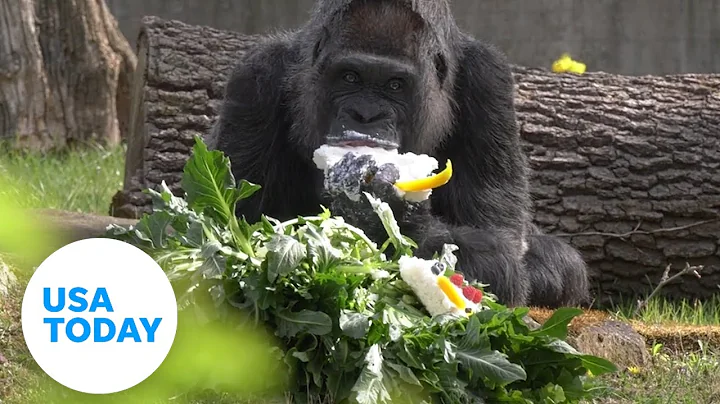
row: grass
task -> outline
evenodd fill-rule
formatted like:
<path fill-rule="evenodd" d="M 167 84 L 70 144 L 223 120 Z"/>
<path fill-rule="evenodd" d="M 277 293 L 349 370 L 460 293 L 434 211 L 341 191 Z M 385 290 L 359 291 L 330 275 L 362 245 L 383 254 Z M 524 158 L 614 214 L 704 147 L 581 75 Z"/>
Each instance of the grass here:
<path fill-rule="evenodd" d="M 0 149 L 0 176 L 7 176 L 15 187 L 0 189 L 0 193 L 10 194 L 21 206 L 28 208 L 50 208 L 93 213 L 106 214 L 111 197 L 122 186 L 124 147 L 104 148 L 96 147 L 49 154 L 6 152 Z M 604 376 L 600 379 L 611 387 L 600 403 L 703 403 L 720 402 L 720 346 L 707 346 L 704 340 L 680 350 L 676 347 L 656 345 L 652 347 L 652 362 L 646 368 L 626 370 L 616 375 Z M 42 399 L 51 391 L 57 391 L 58 386 L 41 371 L 27 352 L 20 326 L 20 305 L 23 287 L 28 279 L 20 279 L 18 287 L 12 290 L 9 298 L 0 301 L 0 404 L 24 404 L 46 402 Z M 635 302 L 622 303 L 611 310 L 618 317 L 628 320 L 638 320 L 648 324 L 702 326 L 720 326 L 720 296 L 704 302 L 672 302 L 661 299 L 651 300 L 638 318 L 631 317 Z M 204 399 L 200 393 L 179 401 L 199 403 L 239 403 L 231 398 L 210 394 Z"/>
<path fill-rule="evenodd" d="M 713 297 L 705 301 L 700 301 L 680 300 L 675 302 L 664 299 L 651 299 L 645 307 L 636 318 L 632 316 L 636 306 L 635 302 L 627 301 L 616 305 L 613 310 L 615 315 L 622 319 L 628 320 L 633 319 L 641 321 L 647 324 L 680 324 L 700 326 L 707 325 L 720 325 L 720 295 L 713 295 Z"/>
<path fill-rule="evenodd" d="M 92 146 L 60 152 L 54 152 L 46 154 L 9 151 L 0 146 L 0 177 L 8 178 L 12 187 L 0 189 L 0 193 L 4 193 L 12 197 L 17 203 L 26 208 L 47 208 L 90 213 L 107 214 L 112 196 L 122 188 L 125 152 L 125 146 L 107 148 L 99 146 Z"/>
<path fill-rule="evenodd" d="M 0 299 L 0 400 L 3 404 L 10 403 L 24 404 L 38 402 L 41 395 L 44 391 L 43 384 L 46 383 L 47 378 L 38 367 L 28 352 L 22 335 L 20 319 L 20 303 L 22 296 L 20 286 L 25 284 L 27 280 L 23 279 L 19 282 L 17 287 L 12 289 L 7 299 Z"/>
<path fill-rule="evenodd" d="M 632 368 L 615 375 L 610 375 L 603 378 L 613 390 L 602 403 L 639 403 L 644 404 L 677 403 L 720 403 L 720 346 L 717 335 L 720 324 L 720 297 L 714 296 L 706 301 L 691 301 L 687 300 L 671 301 L 661 298 L 656 298 L 649 301 L 643 310 L 634 317 L 636 302 L 629 301 L 618 304 L 612 311 L 618 318 L 636 323 L 641 322 L 641 328 L 649 327 L 641 332 L 647 334 L 646 339 L 651 345 L 651 363 L 643 369 Z M 653 341 L 648 335 L 654 335 L 669 342 L 665 345 Z M 670 341 L 680 341 L 671 344 Z"/>
<path fill-rule="evenodd" d="M 12 289 L 6 299 L 0 299 L 0 404 L 121 404 L 138 402 L 145 404 L 286 404 L 286 400 L 241 400 L 231 393 L 217 393 L 209 390 L 185 391 L 178 392 L 172 399 L 156 399 L 152 393 L 143 396 L 143 401 L 137 400 L 137 391 L 128 390 L 114 394 L 101 396 L 81 394 L 66 388 L 56 382 L 46 375 L 29 354 L 22 334 L 20 314 L 22 295 L 27 279 L 20 279 L 17 286 Z"/>
<path fill-rule="evenodd" d="M 720 353 L 717 347 L 710 348 L 699 342 L 699 352 L 680 352 L 667 349 L 658 344 L 652 347 L 652 360 L 649 366 L 642 368 L 632 368 L 615 375 L 604 376 L 603 380 L 612 389 L 600 403 L 628 403 L 653 404 L 670 403 L 707 404 L 720 402 Z"/>
<path fill-rule="evenodd" d="M 93 146 L 58 152 L 43 153 L 12 151 L 2 144 L 0 148 L 0 177 L 9 183 L 0 188 L 0 196 L 7 196 L 23 208 L 48 208 L 90 213 L 107 214 L 111 197 L 122 187 L 125 152 L 125 146 L 109 147 Z M 50 382 L 28 353 L 22 335 L 20 324 L 20 304 L 23 287 L 28 279 L 21 279 L 5 300 L 0 295 L 0 402 L 22 404 L 40 402 Z M 22 277 L 23 271 L 16 271 Z"/>

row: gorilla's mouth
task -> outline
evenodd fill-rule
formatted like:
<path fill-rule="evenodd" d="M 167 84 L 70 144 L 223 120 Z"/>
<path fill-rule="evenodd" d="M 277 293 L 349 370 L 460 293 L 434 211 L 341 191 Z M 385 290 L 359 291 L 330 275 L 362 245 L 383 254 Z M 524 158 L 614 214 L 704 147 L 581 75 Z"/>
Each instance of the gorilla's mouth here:
<path fill-rule="evenodd" d="M 343 131 L 342 135 L 331 135 L 327 137 L 326 144 L 330 146 L 345 147 L 359 147 L 361 146 L 387 149 L 391 150 L 400 148 L 398 143 L 388 140 L 365 134 L 354 131 L 348 131 Z"/>

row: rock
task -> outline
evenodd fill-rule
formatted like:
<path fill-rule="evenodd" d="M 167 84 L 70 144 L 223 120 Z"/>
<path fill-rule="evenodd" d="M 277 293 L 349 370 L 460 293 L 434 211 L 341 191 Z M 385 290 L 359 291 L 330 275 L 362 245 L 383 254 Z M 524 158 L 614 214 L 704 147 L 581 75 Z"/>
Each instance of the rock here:
<path fill-rule="evenodd" d="M 633 321 L 632 325 L 648 342 L 650 346 L 657 343 L 662 344 L 665 349 L 678 352 L 689 352 L 703 349 L 697 342 L 701 340 L 704 345 L 713 349 L 720 347 L 720 328 L 715 325 L 664 324 L 647 324 L 637 321 Z"/>
<path fill-rule="evenodd" d="M 0 256 L 0 298 L 3 298 L 7 296 L 11 287 L 15 284 L 17 280 L 15 276 L 8 265 L 3 262 Z"/>
<path fill-rule="evenodd" d="M 582 353 L 601 357 L 612 362 L 621 370 L 631 366 L 642 367 L 648 364 L 651 359 L 644 338 L 628 324 L 613 319 L 602 323 L 584 328 L 575 335 L 568 338 L 569 343 Z"/>

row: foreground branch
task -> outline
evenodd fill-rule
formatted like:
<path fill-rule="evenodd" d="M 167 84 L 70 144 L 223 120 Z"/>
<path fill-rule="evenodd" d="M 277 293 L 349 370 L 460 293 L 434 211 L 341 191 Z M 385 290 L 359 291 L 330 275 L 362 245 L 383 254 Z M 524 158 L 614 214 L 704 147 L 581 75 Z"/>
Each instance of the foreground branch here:
<path fill-rule="evenodd" d="M 693 275 L 698 279 L 702 278 L 699 272 L 703 270 L 703 266 L 692 266 L 688 262 L 683 270 L 670 277 L 669 274 L 672 265 L 668 264 L 665 269 L 661 278 L 660 282 L 646 299 L 638 301 L 638 304 L 634 312 L 634 316 L 637 317 L 640 313 L 652 299 L 661 289 L 675 280 L 685 275 Z"/>

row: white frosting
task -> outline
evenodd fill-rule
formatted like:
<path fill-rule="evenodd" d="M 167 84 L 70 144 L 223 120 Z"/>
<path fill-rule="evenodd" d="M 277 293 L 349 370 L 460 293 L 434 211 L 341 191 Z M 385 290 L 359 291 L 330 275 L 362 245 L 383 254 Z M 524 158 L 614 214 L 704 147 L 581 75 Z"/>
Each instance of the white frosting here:
<path fill-rule="evenodd" d="M 410 287 L 432 316 L 440 315 L 446 313 L 467 314 L 454 305 L 438 285 L 438 277 L 443 275 L 435 275 L 432 271 L 432 266 L 437 262 L 434 260 L 425 260 L 417 257 L 403 256 L 398 260 L 401 277 Z M 478 307 L 476 304 L 464 297 L 461 290 L 455 286 L 465 302 L 466 306 L 476 311 Z"/>
<path fill-rule="evenodd" d="M 348 153 L 352 153 L 357 156 L 364 155 L 371 155 L 378 166 L 388 163 L 395 165 L 399 172 L 399 181 L 405 181 L 425 178 L 432 175 L 432 172 L 438 168 L 438 163 L 436 159 L 430 156 L 422 154 L 418 155 L 411 152 L 400 154 L 397 149 L 390 150 L 379 148 L 365 146 L 349 147 L 344 147 L 323 145 L 314 151 L 313 160 L 317 167 L 327 173 L 328 169 L 336 164 Z M 428 198 L 433 190 L 429 190 L 414 192 L 404 192 L 396 187 L 397 194 L 410 202 L 419 202 Z"/>
<path fill-rule="evenodd" d="M 431 268 L 434 262 L 421 259 L 416 257 L 403 256 L 399 259 L 400 273 L 402 278 L 412 289 L 428 311 L 432 317 L 433 316 L 460 310 L 456 307 L 439 287 L 437 283 L 437 276 L 432 273 Z"/>

